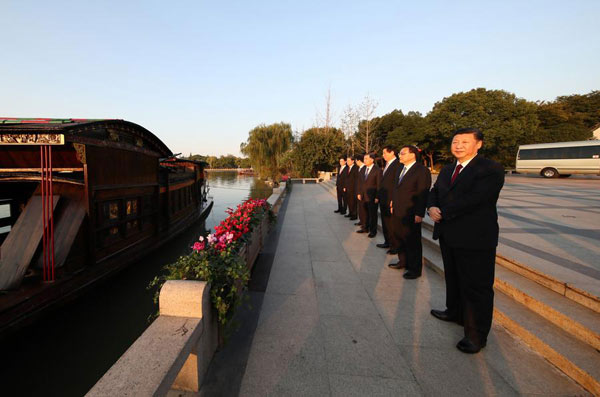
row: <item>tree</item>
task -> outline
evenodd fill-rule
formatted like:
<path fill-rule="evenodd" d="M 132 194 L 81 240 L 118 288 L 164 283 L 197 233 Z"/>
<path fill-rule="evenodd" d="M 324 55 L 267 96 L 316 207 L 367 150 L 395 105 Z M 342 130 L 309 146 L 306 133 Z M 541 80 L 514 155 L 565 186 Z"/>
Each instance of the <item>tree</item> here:
<path fill-rule="evenodd" d="M 349 104 L 344 110 L 340 121 L 341 131 L 343 134 L 343 138 L 342 142 L 346 149 L 346 154 L 354 155 L 355 151 L 358 147 L 356 140 L 356 135 L 358 131 L 358 126 L 360 117 L 357 111 Z"/>
<path fill-rule="evenodd" d="M 590 138 L 592 134 L 591 128 L 600 122 L 600 91 L 593 91 L 588 94 L 584 95 L 559 96 L 554 102 L 542 102 L 538 103 L 538 116 L 540 123 L 539 130 L 531 143 L 568 141 L 583 140 Z"/>
<path fill-rule="evenodd" d="M 414 145 L 421 149 L 423 157 L 427 158 L 431 169 L 433 169 L 434 161 L 434 152 L 432 144 L 429 139 L 428 134 L 430 128 L 427 119 L 419 112 L 410 111 L 404 116 L 400 110 L 395 110 L 389 114 L 382 116 L 382 121 L 380 125 L 386 126 L 385 129 L 388 130 L 392 128 L 390 132 L 385 133 L 386 139 L 385 144 L 395 146 L 398 150 L 405 145 Z"/>
<path fill-rule="evenodd" d="M 242 153 L 248 156 L 254 170 L 258 172 L 261 177 L 266 178 L 270 178 L 274 181 L 278 180 L 279 172 L 280 158 L 290 147 L 292 140 L 292 130 L 290 124 L 281 122 L 269 125 L 262 124 L 256 127 L 249 132 L 248 140 L 240 145 L 240 149 Z"/>
<path fill-rule="evenodd" d="M 578 95 L 576 94 L 568 96 L 560 96 L 556 99 L 556 103 L 562 104 L 568 113 L 572 115 L 572 117 L 577 119 L 589 129 L 600 123 L 600 90 L 596 90 L 584 95 Z"/>
<path fill-rule="evenodd" d="M 238 168 L 251 168 L 252 166 L 249 158 L 244 157 L 246 158 L 237 158 L 236 160 L 236 164 Z"/>
<path fill-rule="evenodd" d="M 332 127 L 328 128 L 320 128 L 316 127 L 307 130 L 303 133 L 299 141 L 295 144 L 290 156 L 296 174 L 302 177 L 316 177 L 319 171 L 329 171 L 335 168 L 340 154 L 344 152 L 344 136 L 341 130 Z"/>
<path fill-rule="evenodd" d="M 377 125 L 379 120 L 374 120 L 374 116 L 378 103 L 368 96 L 367 94 L 358 108 L 358 113 L 361 121 L 359 123 L 357 132 L 355 136 L 359 146 L 364 149 L 365 153 L 372 151 L 377 151 L 381 148 L 380 145 L 381 142 L 373 139 L 372 132 Z"/>
<path fill-rule="evenodd" d="M 500 162 L 506 166 L 514 166 L 515 156 L 519 145 L 533 140 L 539 123 L 536 104 L 517 97 L 513 94 L 502 90 L 487 90 L 483 88 L 477 88 L 465 93 L 454 94 L 435 104 L 432 110 L 427 116 L 431 129 L 427 135 L 432 147 L 441 154 L 442 158 L 451 158 L 450 147 L 451 133 L 457 129 L 467 127 L 479 128 L 484 134 L 485 141 L 482 153 Z"/>

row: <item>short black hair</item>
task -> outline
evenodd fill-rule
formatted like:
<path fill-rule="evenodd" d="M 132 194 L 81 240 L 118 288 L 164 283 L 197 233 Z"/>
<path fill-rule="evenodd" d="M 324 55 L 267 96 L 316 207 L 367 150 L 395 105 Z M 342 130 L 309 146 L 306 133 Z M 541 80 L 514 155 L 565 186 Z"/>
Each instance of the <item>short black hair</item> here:
<path fill-rule="evenodd" d="M 377 156 L 375 152 L 368 152 L 363 155 L 363 160 L 365 155 L 366 157 L 367 155 L 373 159 L 375 161 Z"/>
<path fill-rule="evenodd" d="M 479 141 L 483 141 L 483 138 L 484 140 L 483 134 L 479 129 L 475 128 L 467 127 L 469 128 L 462 128 L 457 130 L 453 132 L 452 137 L 453 139 L 455 135 L 468 134 L 473 134 L 476 140 Z"/>
<path fill-rule="evenodd" d="M 365 162 L 364 161 L 364 155 L 362 154 L 358 154 L 354 156 L 354 160 L 357 161 Z"/>
<path fill-rule="evenodd" d="M 340 155 L 339 158 L 340 160 L 344 159 L 342 160 L 346 161 L 346 156 L 344 155 Z"/>
<path fill-rule="evenodd" d="M 390 145 L 387 145 L 383 147 L 383 150 L 386 150 L 388 152 L 393 152 L 396 157 L 398 154 L 398 152 L 394 146 Z"/>
<path fill-rule="evenodd" d="M 405 148 L 406 148 L 410 151 L 408 152 L 415 154 L 415 158 L 417 162 L 418 161 L 420 160 L 420 151 L 416 146 L 412 145 L 405 145 L 401 147 L 400 151 Z"/>

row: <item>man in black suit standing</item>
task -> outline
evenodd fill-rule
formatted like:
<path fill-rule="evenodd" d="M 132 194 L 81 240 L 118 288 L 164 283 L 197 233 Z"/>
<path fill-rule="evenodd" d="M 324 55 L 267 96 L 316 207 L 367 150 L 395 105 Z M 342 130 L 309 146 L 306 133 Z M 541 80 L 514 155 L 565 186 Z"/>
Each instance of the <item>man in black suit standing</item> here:
<path fill-rule="evenodd" d="M 389 249 L 388 253 L 392 254 L 396 253 L 393 247 L 392 241 L 393 237 L 391 230 L 391 219 L 390 206 L 391 196 L 396 183 L 397 172 L 400 166 L 396 156 L 396 149 L 392 146 L 388 145 L 383 148 L 383 157 L 386 162 L 386 164 L 382 172 L 382 178 L 380 188 L 378 194 L 382 224 L 382 228 L 384 236 L 384 243 L 377 244 L 377 247 Z"/>
<path fill-rule="evenodd" d="M 345 215 L 352 221 L 357 219 L 357 201 L 356 184 L 358 173 L 358 167 L 354 163 L 354 158 L 351 156 L 347 156 L 346 165 L 348 169 L 347 173 L 345 190 L 348 208 L 348 215 Z"/>
<path fill-rule="evenodd" d="M 395 187 L 392 194 L 392 200 L 390 204 L 390 211 L 392 215 L 392 232 L 394 236 L 393 240 L 398 256 L 398 263 L 389 265 L 389 267 L 397 269 L 407 268 L 403 275 L 404 279 L 415 279 L 421 276 L 422 268 L 422 255 L 421 226 L 422 220 L 425 215 L 428 194 L 431 187 L 431 174 L 428 168 L 421 164 L 418 147 L 407 145 L 400 149 L 399 160 L 403 166 L 399 168 Z"/>
<path fill-rule="evenodd" d="M 377 214 L 378 200 L 377 195 L 380 187 L 382 176 L 381 170 L 374 162 L 376 157 L 375 153 L 368 153 L 364 155 L 364 163 L 366 167 L 365 171 L 364 180 L 360 194 L 359 200 L 363 201 L 367 209 L 366 230 L 358 230 L 359 233 L 369 232 L 368 237 L 371 238 L 375 237 L 377 233 Z"/>
<path fill-rule="evenodd" d="M 345 156 L 340 156 L 339 159 L 340 169 L 337 176 L 336 181 L 336 189 L 337 193 L 338 209 L 333 212 L 342 214 L 343 216 L 346 212 L 346 208 L 347 206 L 345 198 L 345 185 L 347 173 L 347 170 Z"/>
<path fill-rule="evenodd" d="M 493 312 L 495 257 L 499 231 L 496 204 L 504 182 L 504 169 L 500 164 L 477 155 L 483 143 L 483 134 L 475 128 L 464 128 L 454 132 L 451 147 L 451 151 L 457 161 L 443 168 L 438 177 L 429 195 L 428 202 L 428 213 L 435 223 L 433 238 L 439 240 L 445 272 L 446 290 L 446 310 L 431 310 L 431 314 L 437 318 L 446 321 L 453 321 L 464 325 L 464 338 L 456 344 L 458 349 L 466 353 L 476 353 L 485 346 L 492 322 Z"/>
<path fill-rule="evenodd" d="M 356 164 L 358 168 L 358 174 L 356 180 L 356 190 L 357 200 L 358 214 L 359 222 L 355 223 L 356 226 L 360 226 L 362 230 L 366 230 L 367 209 L 364 202 L 360 199 L 365 177 L 366 166 L 365 166 L 363 161 L 365 157 L 361 154 L 354 156 Z"/>

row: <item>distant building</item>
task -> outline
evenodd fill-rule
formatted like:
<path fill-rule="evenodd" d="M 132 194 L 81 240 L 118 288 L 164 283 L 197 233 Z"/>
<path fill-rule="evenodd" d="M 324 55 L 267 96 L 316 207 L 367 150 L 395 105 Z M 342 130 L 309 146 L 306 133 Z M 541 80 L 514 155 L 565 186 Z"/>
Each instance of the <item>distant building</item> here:
<path fill-rule="evenodd" d="M 600 123 L 599 123 L 592 127 L 592 131 L 593 137 L 592 139 L 595 139 L 600 140 Z"/>

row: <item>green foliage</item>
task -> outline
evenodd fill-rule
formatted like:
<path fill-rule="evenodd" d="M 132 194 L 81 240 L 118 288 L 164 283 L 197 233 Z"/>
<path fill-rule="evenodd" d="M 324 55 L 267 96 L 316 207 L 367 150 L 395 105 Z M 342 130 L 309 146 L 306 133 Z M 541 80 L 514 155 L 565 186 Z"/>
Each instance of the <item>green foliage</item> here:
<path fill-rule="evenodd" d="M 394 125 L 390 125 L 390 129 L 386 134 L 386 138 L 385 145 L 393 145 L 399 150 L 404 145 L 411 144 L 423 148 L 427 145 L 426 138 L 429 128 L 427 119 L 418 112 L 409 112 L 409 113 L 400 117 L 396 116 L 396 122 Z M 394 111 L 401 113 L 401 111 Z"/>
<path fill-rule="evenodd" d="M 339 129 L 333 128 L 320 128 L 316 127 L 305 131 L 299 140 L 287 156 L 295 175 L 302 177 L 316 177 L 319 171 L 330 171 L 334 169 L 338 163 L 338 156 L 344 153 L 344 135 Z"/>
<path fill-rule="evenodd" d="M 538 107 L 538 117 L 540 121 L 539 130 L 531 143 L 554 142 L 584 140 L 590 138 L 592 134 L 592 127 L 600 122 L 600 91 L 592 91 L 590 94 L 584 95 L 561 96 L 554 102 L 545 103 L 545 102 L 540 103 Z"/>
<path fill-rule="evenodd" d="M 241 302 L 242 286 L 246 285 L 249 278 L 249 271 L 244 260 L 239 254 L 240 246 L 236 244 L 228 247 L 214 255 L 208 255 L 209 251 L 195 251 L 186 256 L 181 256 L 176 262 L 165 267 L 166 272 L 164 276 L 155 278 L 149 287 L 161 286 L 166 280 L 203 280 L 211 285 L 211 301 L 218 314 L 218 321 L 225 326 Z"/>
<path fill-rule="evenodd" d="M 248 156 L 254 170 L 258 172 L 261 177 L 270 178 L 274 181 L 278 179 L 280 172 L 281 158 L 284 153 L 289 149 L 293 139 L 292 134 L 291 125 L 286 123 L 279 123 L 268 125 L 261 124 L 249 132 L 248 140 L 240 146 L 241 152 Z"/>
<path fill-rule="evenodd" d="M 229 154 L 218 157 L 214 156 L 192 155 L 191 153 L 186 159 L 190 160 L 199 161 L 203 161 L 207 163 L 209 168 L 217 169 L 230 168 L 251 168 L 251 164 L 249 158 L 242 158 Z"/>
<path fill-rule="evenodd" d="M 428 137 L 432 148 L 439 152 L 443 158 L 451 158 L 450 149 L 451 133 L 457 129 L 465 127 L 475 127 L 484 132 L 485 141 L 482 153 L 500 162 L 506 166 L 514 166 L 515 154 L 519 145 L 533 140 L 539 123 L 536 104 L 517 97 L 513 94 L 502 90 L 487 90 L 483 88 L 478 88 L 465 93 L 455 94 L 435 104 L 428 117 L 431 130 Z"/>
<path fill-rule="evenodd" d="M 587 94 L 581 95 L 559 96 L 555 102 L 564 106 L 565 110 L 571 115 L 571 118 L 576 119 L 582 123 L 586 127 L 590 129 L 600 123 L 600 90 L 595 90 Z"/>

